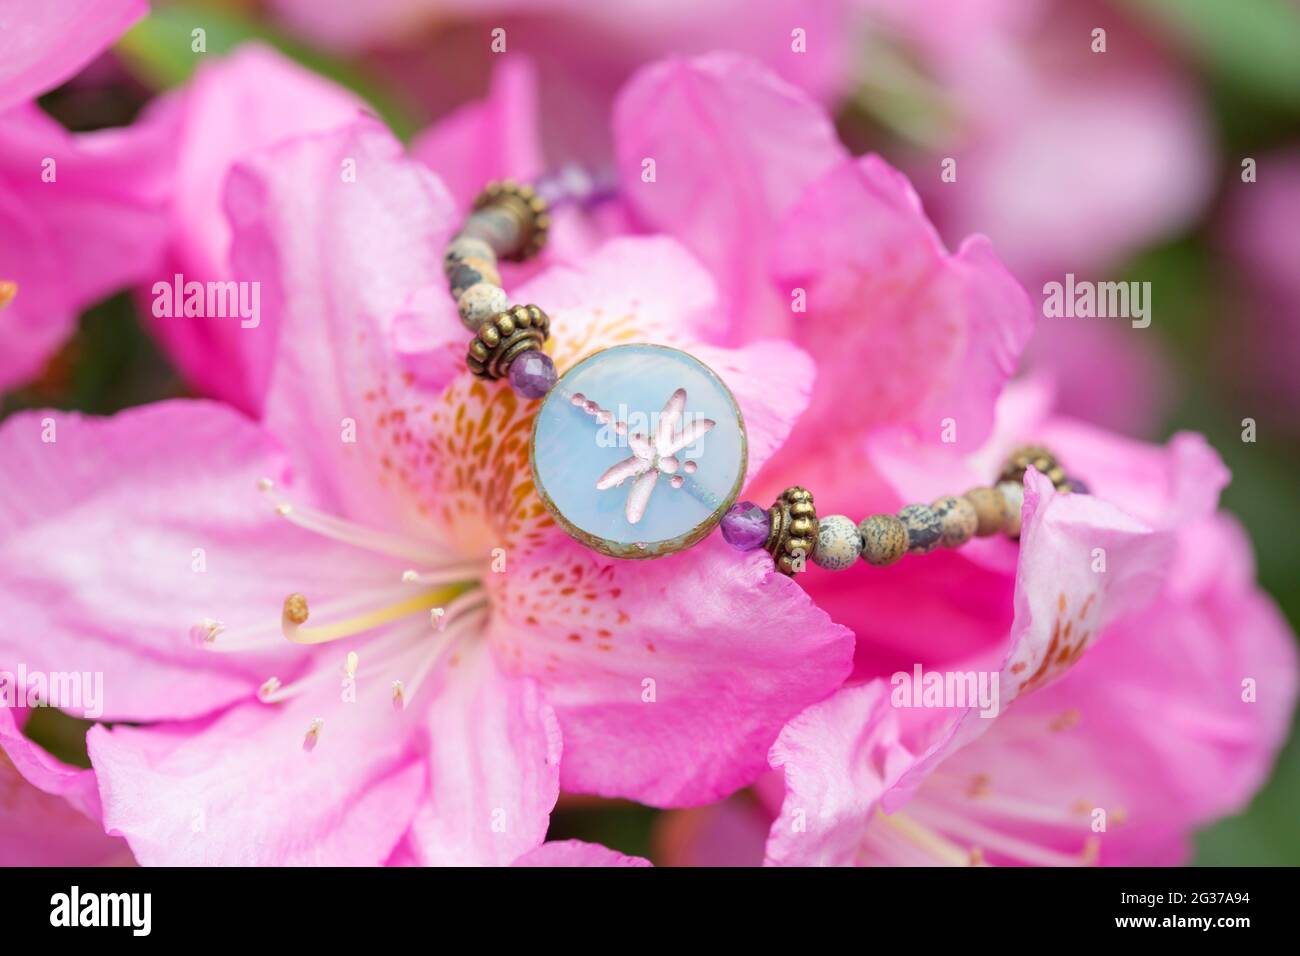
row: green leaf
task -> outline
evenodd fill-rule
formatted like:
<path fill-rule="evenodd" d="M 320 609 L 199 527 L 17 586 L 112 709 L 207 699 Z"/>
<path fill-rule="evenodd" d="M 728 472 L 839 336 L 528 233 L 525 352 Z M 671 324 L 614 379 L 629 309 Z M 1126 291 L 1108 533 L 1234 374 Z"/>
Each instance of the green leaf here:
<path fill-rule="evenodd" d="M 1126 0 L 1126 5 L 1134 14 L 1174 40 L 1220 75 L 1223 80 L 1296 110 L 1300 110 L 1300 8 L 1288 0 Z"/>

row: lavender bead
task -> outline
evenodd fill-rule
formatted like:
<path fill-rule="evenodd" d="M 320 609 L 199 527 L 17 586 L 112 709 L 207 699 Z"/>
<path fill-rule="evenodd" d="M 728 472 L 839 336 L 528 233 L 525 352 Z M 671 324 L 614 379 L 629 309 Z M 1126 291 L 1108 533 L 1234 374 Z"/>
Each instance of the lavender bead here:
<path fill-rule="evenodd" d="M 544 397 L 557 380 L 557 374 L 553 361 L 545 353 L 535 350 L 529 350 L 519 355 L 510 362 L 509 379 L 511 386 L 517 394 L 526 399 L 538 399 Z"/>
<path fill-rule="evenodd" d="M 721 529 L 724 539 L 739 551 L 753 550 L 764 545 L 769 534 L 770 526 L 769 516 L 764 509 L 749 500 L 732 505 L 721 521 Z"/>

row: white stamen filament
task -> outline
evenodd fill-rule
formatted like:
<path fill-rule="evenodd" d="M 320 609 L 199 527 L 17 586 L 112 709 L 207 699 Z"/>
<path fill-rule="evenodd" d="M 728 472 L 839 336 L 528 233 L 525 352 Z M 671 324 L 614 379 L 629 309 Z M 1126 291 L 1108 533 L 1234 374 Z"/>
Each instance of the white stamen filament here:
<path fill-rule="evenodd" d="M 263 478 L 258 483 L 259 489 L 274 498 L 276 513 L 302 528 L 359 548 L 406 559 L 422 565 L 440 566 L 439 551 L 426 542 L 416 541 L 403 536 L 372 529 L 307 506 L 293 504 L 275 495 L 275 484 L 271 479 Z"/>
<path fill-rule="evenodd" d="M 1052 850 L 980 824 L 964 816 L 950 813 L 927 804 L 920 804 L 911 813 L 919 822 L 942 831 L 951 837 L 969 841 L 974 846 L 979 846 L 985 852 L 992 852 L 1033 865 L 1048 866 L 1078 866 L 1090 862 L 1088 841 L 1079 853 L 1074 855 Z"/>

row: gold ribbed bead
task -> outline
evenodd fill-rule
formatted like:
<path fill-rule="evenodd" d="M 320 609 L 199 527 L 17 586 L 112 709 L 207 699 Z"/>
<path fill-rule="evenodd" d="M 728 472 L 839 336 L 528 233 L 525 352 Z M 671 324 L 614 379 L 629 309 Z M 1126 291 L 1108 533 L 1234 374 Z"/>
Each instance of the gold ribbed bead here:
<path fill-rule="evenodd" d="M 804 569 L 807 561 L 811 559 L 812 551 L 818 532 L 818 523 L 812 494 L 804 488 L 793 486 L 783 491 L 770 510 L 770 531 L 764 547 L 773 558 L 778 571 L 790 577 Z"/>
<path fill-rule="evenodd" d="M 547 204 L 530 185 L 522 184 L 510 179 L 488 183 L 475 199 L 473 206 L 474 210 L 494 208 L 506 214 L 517 223 L 519 231 L 518 241 L 514 248 L 498 251 L 500 258 L 513 261 L 522 261 L 537 255 L 545 245 L 550 227 L 550 218 Z"/>
<path fill-rule="evenodd" d="M 549 334 L 549 317 L 536 305 L 516 305 L 483 323 L 470 343 L 467 354 L 467 366 L 477 376 L 489 379 L 501 379 L 508 374 L 510 363 L 522 352 L 541 348 Z"/>

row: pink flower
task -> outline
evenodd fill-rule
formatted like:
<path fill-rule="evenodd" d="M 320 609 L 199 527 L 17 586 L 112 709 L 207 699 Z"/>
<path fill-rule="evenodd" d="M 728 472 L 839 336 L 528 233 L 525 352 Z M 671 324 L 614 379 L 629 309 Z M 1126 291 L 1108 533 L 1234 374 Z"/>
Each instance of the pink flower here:
<path fill-rule="evenodd" d="M 418 324 L 426 358 L 461 353 L 466 335 L 449 309 L 430 305 L 442 290 L 441 250 L 455 222 L 447 191 L 373 123 L 287 142 L 238 165 L 227 186 L 234 276 L 263 283 L 263 307 L 280 329 L 261 426 L 209 402 L 168 402 L 101 419 L 22 414 L 4 423 L 0 596 L 9 624 L 0 640 L 0 660 L 23 660 L 29 669 L 103 671 L 105 719 L 145 725 L 94 728 L 87 739 L 109 833 L 123 835 L 140 863 L 380 863 L 392 857 L 424 863 L 509 863 L 541 843 L 559 787 L 668 805 L 707 802 L 752 781 L 782 723 L 835 689 L 850 668 L 851 639 L 760 554 L 739 558 L 718 539 L 652 564 L 603 560 L 563 535 L 531 494 L 526 454 L 531 412 L 503 384 L 487 385 L 463 371 L 432 387 L 409 369 L 416 355 L 398 327 Z M 715 297 L 708 276 L 671 240 L 631 238 L 606 245 L 578 267 L 547 270 L 516 293 L 550 312 L 559 367 L 607 343 L 638 338 L 687 346 L 729 383 L 746 417 L 753 471 L 782 441 L 807 399 L 808 361 L 793 347 L 767 342 L 732 351 L 695 345 Z M 42 418 L 54 418 L 57 440 L 42 443 Z M 355 183 L 339 176 L 344 159 L 356 161 Z M 209 653 L 190 648 L 188 630 Z"/>
<path fill-rule="evenodd" d="M 1249 549 L 1237 525 L 1214 510 L 1227 473 L 1200 439 L 1182 434 L 1162 449 L 1139 445 L 1063 419 L 1044 420 L 1042 394 L 1018 387 L 1002 402 L 1000 436 L 967 461 L 919 460 L 892 441 L 877 442 L 877 461 L 904 499 L 927 500 L 938 489 L 973 485 L 1001 454 L 1014 433 L 1039 435 L 1097 494 L 1060 496 L 1040 474 L 1028 474 L 1020 551 L 1003 541 L 978 542 L 943 560 L 910 561 L 863 578 L 827 609 L 856 629 L 859 659 L 854 682 L 791 722 L 772 749 L 771 761 L 784 774 L 784 795 L 764 785 L 775 814 L 766 852 L 771 863 L 1167 864 L 1184 859 L 1190 829 L 1241 808 L 1263 781 L 1287 731 L 1296 698 L 1296 661 L 1291 636 L 1278 611 L 1255 587 Z M 981 717 L 979 706 L 908 708 L 891 671 L 913 675 L 916 665 L 933 672 L 999 674 L 997 717 Z M 847 607 L 870 608 L 870 613 L 838 614 Z"/>
<path fill-rule="evenodd" d="M 131 863 L 130 853 L 121 839 L 108 836 L 103 832 L 99 798 L 93 771 L 70 767 L 53 758 L 21 733 L 21 712 L 0 705 L 0 803 L 6 810 L 0 817 L 0 866 L 93 866 Z"/>
<path fill-rule="evenodd" d="M 829 119 L 816 104 L 751 61 L 721 54 L 648 66 L 621 93 L 614 119 L 624 197 L 639 224 L 677 236 L 709 266 L 722 287 L 725 306 L 716 326 L 730 343 L 770 335 L 788 336 L 814 356 L 818 371 L 810 408 L 765 476 L 762 488 L 775 494 L 780 482 L 815 488 L 820 514 L 862 507 L 872 477 L 862 466 L 862 437 L 880 426 L 905 426 L 924 441 L 939 443 L 946 419 L 957 419 L 957 447 L 978 448 L 991 429 L 995 399 L 1012 372 L 1035 320 L 1026 296 L 979 235 L 966 240 L 954 255 L 945 249 L 906 178 L 875 155 L 853 159 L 836 139 Z M 655 159 L 656 178 L 646 182 L 641 175 L 643 157 Z"/>
<path fill-rule="evenodd" d="M 166 246 L 162 263 L 143 281 L 141 313 L 191 387 L 199 394 L 225 401 L 250 414 L 260 414 L 274 355 L 278 331 L 273 322 L 234 316 L 157 315 L 153 283 L 174 286 L 174 276 L 180 274 L 185 282 L 228 281 L 234 277 L 229 259 L 231 229 L 221 206 L 226 177 L 237 162 L 278 143 L 344 126 L 355 120 L 365 107 L 356 97 L 264 46 L 248 43 L 226 57 L 205 63 L 183 89 L 152 104 L 147 120 L 167 126 L 171 173 Z"/>
<path fill-rule="evenodd" d="M 14 0 L 0 1 L 0 144 L 0 391 L 36 376 L 52 353 L 74 331 L 77 315 L 88 305 L 139 278 L 156 259 L 164 194 L 159 182 L 166 134 L 151 124 L 74 136 L 29 101 L 74 74 L 148 10 L 144 0 L 112 0 L 92 5 L 64 0 L 35 4 Z"/>
<path fill-rule="evenodd" d="M 71 77 L 148 12 L 148 0 L 99 0 L 91 5 L 79 0 L 44 0 L 40 3 L 31 3 L 26 0 L 0 0 L 0 21 L 5 27 L 0 36 L 0 113 L 33 99 Z"/>

